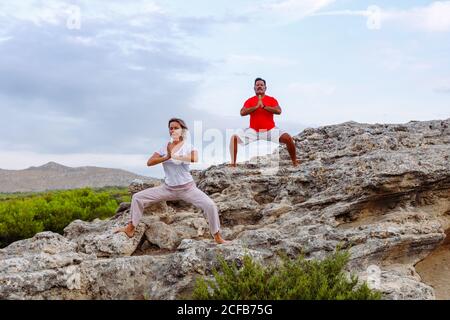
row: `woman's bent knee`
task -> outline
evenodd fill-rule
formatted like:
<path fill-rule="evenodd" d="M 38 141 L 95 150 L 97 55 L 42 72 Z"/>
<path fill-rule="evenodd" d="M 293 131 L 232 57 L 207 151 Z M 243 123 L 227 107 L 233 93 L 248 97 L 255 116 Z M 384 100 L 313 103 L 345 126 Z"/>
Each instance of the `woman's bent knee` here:
<path fill-rule="evenodd" d="M 210 199 L 206 200 L 208 201 L 203 202 L 200 206 L 200 208 L 206 212 L 212 212 L 217 211 L 217 207 L 215 203 Z"/>
<path fill-rule="evenodd" d="M 134 202 L 139 201 L 140 199 L 140 197 L 138 193 L 136 193 L 132 195 L 131 201 Z"/>

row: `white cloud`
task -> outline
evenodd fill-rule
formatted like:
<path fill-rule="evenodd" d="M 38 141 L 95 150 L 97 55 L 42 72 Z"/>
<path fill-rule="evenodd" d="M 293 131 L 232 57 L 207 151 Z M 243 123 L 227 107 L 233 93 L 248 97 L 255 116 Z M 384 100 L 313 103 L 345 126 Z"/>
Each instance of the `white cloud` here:
<path fill-rule="evenodd" d="M 450 31 L 450 1 L 439 1 L 431 3 L 429 6 L 423 7 L 418 7 L 403 11 L 394 11 L 385 13 L 385 19 L 399 22 L 413 28 L 433 32 L 445 32 Z"/>
<path fill-rule="evenodd" d="M 178 81 L 187 82 L 200 82 L 203 80 L 204 76 L 203 74 L 197 73 L 176 72 L 175 72 L 169 76 L 172 76 L 170 77 Z"/>
<path fill-rule="evenodd" d="M 46 24 L 57 25 L 66 24 L 71 15 L 74 13 L 74 8 L 79 8 L 82 18 L 105 22 L 120 19 L 126 17 L 131 18 L 130 23 L 134 25 L 143 25 L 141 19 L 148 19 L 148 14 L 164 14 L 165 12 L 161 7 L 152 2 L 142 0 L 131 3 L 123 1 L 107 1 L 84 0 L 78 1 L 76 6 L 70 2 L 59 0 L 48 0 L 44 1 L 32 0 L 22 0 L 20 1 L 14 1 L 0 3 L 0 15 L 9 18 L 13 18 L 17 20 L 31 22 L 38 26 Z"/>
<path fill-rule="evenodd" d="M 383 13 L 379 6 L 374 5 L 370 5 L 366 10 L 346 10 L 330 11 L 320 12 L 312 14 L 312 16 L 362 16 L 367 18 L 366 23 L 367 28 L 373 30 L 378 30 L 381 28 L 381 24 L 383 16 Z"/>
<path fill-rule="evenodd" d="M 147 69 L 145 66 L 135 65 L 128 65 L 128 69 L 135 71 L 143 71 Z"/>
<path fill-rule="evenodd" d="M 74 43 L 79 44 L 85 46 L 90 46 L 95 45 L 96 41 L 94 37 L 73 36 L 72 36 L 70 36 L 69 35 L 68 40 Z"/>
<path fill-rule="evenodd" d="M 434 81 L 434 85 L 433 90 L 435 93 L 440 93 L 449 94 L 450 92 L 450 78 L 442 78 Z"/>
<path fill-rule="evenodd" d="M 10 40 L 14 38 L 10 36 L 5 36 L 7 37 L 0 37 L 0 44 L 2 43 Z"/>
<path fill-rule="evenodd" d="M 276 66 L 289 66 L 296 65 L 297 61 L 289 59 L 277 57 L 264 56 L 258 55 L 250 55 L 234 54 L 230 54 L 226 59 L 227 64 L 241 64 L 245 65 L 252 64 L 260 64 Z"/>
<path fill-rule="evenodd" d="M 436 61 L 432 62 L 421 59 L 417 57 L 410 52 L 406 50 L 401 50 L 396 48 L 390 47 L 380 47 L 373 51 L 369 54 L 373 60 L 376 64 L 384 69 L 391 71 L 400 71 L 398 70 L 407 71 L 414 72 L 414 73 L 427 71 L 432 69 L 436 65 Z"/>
<path fill-rule="evenodd" d="M 272 14 L 278 14 L 290 20 L 298 20 L 310 15 L 331 4 L 335 2 L 335 0 L 286 0 L 284 1 L 278 1 L 273 3 L 265 4 L 262 7 L 263 10 L 268 11 Z"/>
<path fill-rule="evenodd" d="M 17 13 L 13 5 L 0 0 L 0 26 L 4 25 L 9 28 L 8 32 L 0 31 L 0 39 L 5 39 L 0 45 L 1 52 L 0 67 L 0 110 L 4 119 L 11 119 L 0 126 L 0 146 L 5 150 L 50 153 L 133 153 L 146 152 L 165 131 L 164 121 L 175 114 L 188 118 L 192 115 L 185 103 L 177 95 L 183 96 L 187 101 L 194 95 L 197 83 L 193 81 L 186 81 L 190 74 L 201 75 L 210 66 L 204 58 L 187 55 L 170 26 L 177 20 L 164 16 L 154 16 L 144 12 L 160 12 L 152 7 L 139 11 L 136 6 L 144 1 L 131 4 L 128 13 L 141 14 L 151 20 L 150 27 L 138 28 L 130 26 L 127 18 L 108 21 L 84 21 L 80 31 L 73 32 L 65 28 L 65 18 L 58 27 L 47 23 L 36 26 L 33 11 L 48 5 L 52 8 L 65 4 L 61 1 L 26 1 L 16 4 Z M 95 1 L 81 12 L 94 11 L 100 1 Z M 142 141 L 138 138 L 145 135 L 149 141 Z M 99 9 L 97 14 L 111 15 Z M 210 27 L 202 23 L 197 29 Z M 148 126 L 149 117 L 153 122 L 152 126 Z M 152 105 L 166 107 L 156 109 Z M 81 6 L 83 2 L 75 2 Z"/>
<path fill-rule="evenodd" d="M 334 85 L 323 83 L 301 83 L 298 82 L 289 84 L 287 89 L 292 93 L 298 95 L 314 98 L 314 97 L 329 96 L 335 93 L 336 89 Z"/>
<path fill-rule="evenodd" d="M 450 94 L 450 85 L 446 86 L 441 86 L 434 88 L 434 91 L 437 93 L 443 93 Z"/>
<path fill-rule="evenodd" d="M 35 120 L 40 122 L 44 122 L 53 123 L 63 126 L 76 125 L 80 125 L 86 122 L 86 119 L 81 118 L 72 116 L 68 116 L 60 113 L 54 112 L 46 112 L 48 113 L 44 113 L 36 114 L 34 117 Z"/>
<path fill-rule="evenodd" d="M 426 6 L 409 8 L 405 10 L 391 9 L 383 9 L 376 6 L 371 6 L 365 10 L 345 10 L 322 12 L 310 14 L 314 16 L 362 16 L 368 18 L 368 27 L 370 27 L 370 18 L 376 18 L 377 27 L 372 29 L 379 29 L 390 23 L 402 25 L 407 28 L 411 28 L 417 30 L 433 32 L 446 32 L 450 31 L 450 1 L 436 1 Z"/>
<path fill-rule="evenodd" d="M 43 2 L 30 0 L 23 0 L 25 1 L 4 2 L 0 4 L 0 15 L 9 18 L 13 18 L 17 20 L 31 22 L 37 25 L 47 24 L 56 25 L 66 22 L 67 18 L 69 17 L 71 5 L 59 0 L 52 0 Z"/>

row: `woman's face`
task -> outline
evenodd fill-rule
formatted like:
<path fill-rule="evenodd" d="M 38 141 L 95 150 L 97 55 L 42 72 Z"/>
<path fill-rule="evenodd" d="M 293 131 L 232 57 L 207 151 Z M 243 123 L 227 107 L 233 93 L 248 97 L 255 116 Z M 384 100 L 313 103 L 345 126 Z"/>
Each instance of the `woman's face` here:
<path fill-rule="evenodd" d="M 171 137 L 176 141 L 180 140 L 180 138 L 182 135 L 182 128 L 180 124 L 178 122 L 174 121 L 169 124 L 169 132 Z"/>

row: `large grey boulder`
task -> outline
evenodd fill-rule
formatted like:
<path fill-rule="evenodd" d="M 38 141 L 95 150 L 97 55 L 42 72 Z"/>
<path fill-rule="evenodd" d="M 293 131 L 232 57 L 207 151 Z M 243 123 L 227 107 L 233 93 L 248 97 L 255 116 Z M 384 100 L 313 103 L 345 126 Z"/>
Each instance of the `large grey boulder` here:
<path fill-rule="evenodd" d="M 374 279 L 369 270 L 378 270 L 376 285 L 386 299 L 435 299 L 436 293 L 424 271 L 417 272 L 415 266 L 426 259 L 442 245 L 450 226 L 450 119 L 402 124 L 363 124 L 349 122 L 337 125 L 306 129 L 294 138 L 301 163 L 297 168 L 292 167 L 285 147 L 281 146 L 274 154 L 241 164 L 236 169 L 224 164 L 193 172 L 197 185 L 213 199 L 219 208 L 223 235 L 233 242 L 228 245 L 215 245 L 201 210 L 180 201 L 161 202 L 148 207 L 133 239 L 123 234 L 114 234 L 113 230 L 129 221 L 129 205 L 122 205 L 114 219 L 90 222 L 74 221 L 64 231 L 64 236 L 46 232 L 29 239 L 16 242 L 0 251 L 0 298 L 13 299 L 175 299 L 190 293 L 197 277 L 210 275 L 219 254 L 227 260 L 241 263 L 243 255 L 248 254 L 265 263 L 278 261 L 278 253 L 283 252 L 292 257 L 302 254 L 309 259 L 322 259 L 339 246 L 348 249 L 351 255 L 347 270 L 360 276 L 361 281 Z M 129 189 L 133 193 L 158 184 L 134 183 Z"/>

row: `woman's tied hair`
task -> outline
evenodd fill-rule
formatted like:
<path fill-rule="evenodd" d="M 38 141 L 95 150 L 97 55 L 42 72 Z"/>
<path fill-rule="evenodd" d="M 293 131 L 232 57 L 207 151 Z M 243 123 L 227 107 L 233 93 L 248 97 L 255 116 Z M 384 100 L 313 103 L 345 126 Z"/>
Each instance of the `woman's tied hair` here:
<path fill-rule="evenodd" d="M 170 123 L 175 122 L 176 122 L 181 126 L 182 130 L 182 138 L 184 139 L 188 130 L 188 128 L 186 124 L 182 119 L 178 118 L 171 118 L 168 122 L 168 126 L 170 129 Z"/>

